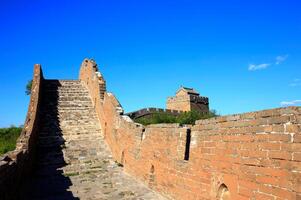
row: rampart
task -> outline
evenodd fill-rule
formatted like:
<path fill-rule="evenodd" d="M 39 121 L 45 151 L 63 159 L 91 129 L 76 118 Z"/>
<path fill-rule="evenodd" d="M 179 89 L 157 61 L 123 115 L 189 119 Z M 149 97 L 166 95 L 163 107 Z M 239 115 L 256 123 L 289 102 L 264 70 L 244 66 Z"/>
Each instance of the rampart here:
<path fill-rule="evenodd" d="M 288 199 L 296 200 L 301 199 L 301 107 L 280 108 L 197 121 L 195 126 L 181 126 L 177 124 L 162 124 L 145 126 L 135 123 L 127 116 L 123 114 L 123 110 L 120 104 L 113 94 L 106 92 L 106 84 L 104 78 L 98 71 L 96 63 L 90 60 L 86 60 L 82 63 L 79 77 L 86 85 L 89 90 L 93 103 L 101 124 L 104 137 L 109 146 L 116 161 L 123 165 L 127 172 L 141 180 L 150 187 L 171 199 L 187 200 L 204 199 L 224 199 L 228 198 L 240 200 L 249 199 L 270 199 L 275 200 Z M 17 142 L 16 149 L 0 157 L 0 199 L 11 199 L 18 198 L 20 186 L 27 178 L 34 166 L 37 139 L 39 128 L 39 107 L 41 100 L 43 77 L 40 65 L 35 65 L 34 72 L 31 98 L 23 130 Z"/>
<path fill-rule="evenodd" d="M 130 117 L 132 119 L 138 119 L 138 118 L 151 116 L 157 113 L 163 113 L 172 115 L 176 116 L 183 112 L 184 111 L 172 110 L 168 109 L 154 108 L 146 108 L 133 112 L 124 114 Z"/>
<path fill-rule="evenodd" d="M 13 199 L 18 198 L 19 190 L 22 183 L 28 176 L 32 170 L 34 165 L 36 144 L 38 134 L 39 124 L 39 107 L 41 95 L 41 88 L 43 77 L 42 71 L 40 65 L 35 65 L 34 68 L 33 80 L 32 85 L 31 96 L 27 114 L 23 129 L 19 138 L 16 145 L 16 149 L 0 157 L 0 199 Z"/>
<path fill-rule="evenodd" d="M 280 108 L 236 115 L 225 116 L 206 120 L 200 120 L 193 126 L 180 126 L 176 124 L 163 124 L 144 126 L 135 123 L 127 116 L 123 115 L 122 107 L 114 95 L 105 91 L 105 81 L 92 62 L 85 60 L 81 68 L 80 79 L 86 83 L 90 91 L 102 128 L 104 136 L 116 161 L 123 165 L 125 170 L 168 198 L 182 200 L 187 199 L 191 200 L 200 199 L 223 199 L 230 198 L 235 200 L 254 199 L 277 200 L 284 199 L 301 200 L 301 107 Z"/>

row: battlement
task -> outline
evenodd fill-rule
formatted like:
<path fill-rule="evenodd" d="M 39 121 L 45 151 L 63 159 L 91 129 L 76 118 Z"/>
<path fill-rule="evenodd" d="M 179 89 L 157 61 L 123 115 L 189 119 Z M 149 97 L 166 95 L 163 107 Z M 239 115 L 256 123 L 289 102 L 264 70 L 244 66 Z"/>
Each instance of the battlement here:
<path fill-rule="evenodd" d="M 174 110 L 158 108 L 143 108 L 145 109 L 140 109 L 140 110 L 124 114 L 130 117 L 132 119 L 138 119 L 138 118 L 151 116 L 157 113 L 165 113 L 170 114 L 176 116 L 184 112 L 182 111 Z"/>
<path fill-rule="evenodd" d="M 207 105 L 209 104 L 209 98 L 208 97 L 196 96 L 190 96 L 190 102 L 195 103 L 199 103 Z"/>

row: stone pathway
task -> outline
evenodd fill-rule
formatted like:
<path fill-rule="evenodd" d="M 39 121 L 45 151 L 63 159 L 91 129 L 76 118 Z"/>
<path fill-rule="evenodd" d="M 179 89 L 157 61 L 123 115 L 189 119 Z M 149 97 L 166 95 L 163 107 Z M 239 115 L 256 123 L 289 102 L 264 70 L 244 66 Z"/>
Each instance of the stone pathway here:
<path fill-rule="evenodd" d="M 97 200 L 121 200 L 125 199 L 130 200 L 163 200 L 164 198 L 154 192 L 138 181 L 123 172 L 123 168 L 117 165 L 113 160 L 109 150 L 101 134 L 99 123 L 87 90 L 80 81 L 68 81 L 46 80 L 43 85 L 44 89 L 42 105 L 41 132 L 39 137 L 38 156 L 38 163 L 36 171 L 29 182 L 24 186 L 21 199 L 39 200 L 74 199 Z"/>

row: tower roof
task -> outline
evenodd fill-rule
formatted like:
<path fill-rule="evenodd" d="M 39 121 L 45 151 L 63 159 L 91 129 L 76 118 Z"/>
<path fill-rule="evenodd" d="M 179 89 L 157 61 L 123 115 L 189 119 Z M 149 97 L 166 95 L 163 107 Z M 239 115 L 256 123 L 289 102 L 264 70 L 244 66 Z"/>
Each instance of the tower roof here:
<path fill-rule="evenodd" d="M 197 91 L 192 88 L 185 87 L 181 86 L 176 93 L 177 94 L 181 91 L 185 91 L 187 94 L 192 95 L 199 95 L 199 93 Z"/>

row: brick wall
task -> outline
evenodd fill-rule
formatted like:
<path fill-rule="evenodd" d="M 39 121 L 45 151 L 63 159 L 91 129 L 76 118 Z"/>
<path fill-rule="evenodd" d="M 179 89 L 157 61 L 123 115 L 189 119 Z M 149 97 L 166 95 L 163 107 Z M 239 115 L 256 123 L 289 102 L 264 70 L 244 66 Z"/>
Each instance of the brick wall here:
<path fill-rule="evenodd" d="M 40 65 L 34 65 L 34 71 L 31 94 L 30 101 L 26 118 L 23 129 L 20 136 L 17 141 L 16 149 L 0 157 L 0 199 L 17 199 L 20 192 L 20 186 L 22 183 L 28 176 L 33 168 L 34 163 L 35 159 L 35 152 L 39 126 L 39 107 L 41 95 L 41 86 L 43 78 L 42 70 Z"/>
<path fill-rule="evenodd" d="M 225 199 L 229 198 L 238 200 L 249 199 L 271 199 L 275 200 L 286 199 L 301 199 L 301 107 L 291 107 L 220 117 L 212 119 L 199 121 L 193 126 L 180 126 L 176 124 L 166 124 L 152 125 L 145 127 L 139 124 L 133 123 L 129 117 L 122 115 L 122 108 L 113 94 L 104 92 L 102 99 L 98 97 L 96 92 L 102 87 L 102 83 L 93 78 L 92 69 L 85 69 L 89 74 L 81 74 L 81 80 L 87 83 L 92 99 L 101 99 L 95 107 L 102 126 L 102 131 L 115 159 L 124 166 L 125 170 L 168 198 L 181 200 L 186 199 Z"/>
<path fill-rule="evenodd" d="M 182 95 L 184 96 L 174 97 L 170 97 L 167 99 L 166 108 L 172 110 L 190 111 L 191 111 L 191 107 L 190 98 L 187 94 L 187 96 Z"/>
<path fill-rule="evenodd" d="M 98 115 L 99 116 L 100 116 L 102 111 L 101 106 L 102 103 L 104 98 L 104 94 L 106 90 L 106 83 L 102 76 L 98 70 L 97 65 L 93 60 L 85 59 L 84 60 L 81 65 L 79 75 L 79 80 L 83 81 L 89 90 L 92 100 L 93 104 Z"/>
<path fill-rule="evenodd" d="M 153 116 L 158 113 L 169 114 L 174 116 L 178 116 L 179 114 L 183 113 L 183 111 L 175 110 L 164 109 L 158 108 L 145 108 L 134 112 L 128 113 L 125 114 L 130 117 L 130 118 L 134 120 L 143 117 L 145 118 Z"/>
<path fill-rule="evenodd" d="M 169 97 L 167 100 L 166 104 L 166 108 L 172 110 L 189 111 L 193 110 L 198 111 L 202 113 L 208 113 L 209 111 L 209 99 L 206 97 L 197 96 L 193 95 L 189 95 L 185 94 L 187 95 L 181 95 L 173 97 Z"/>

